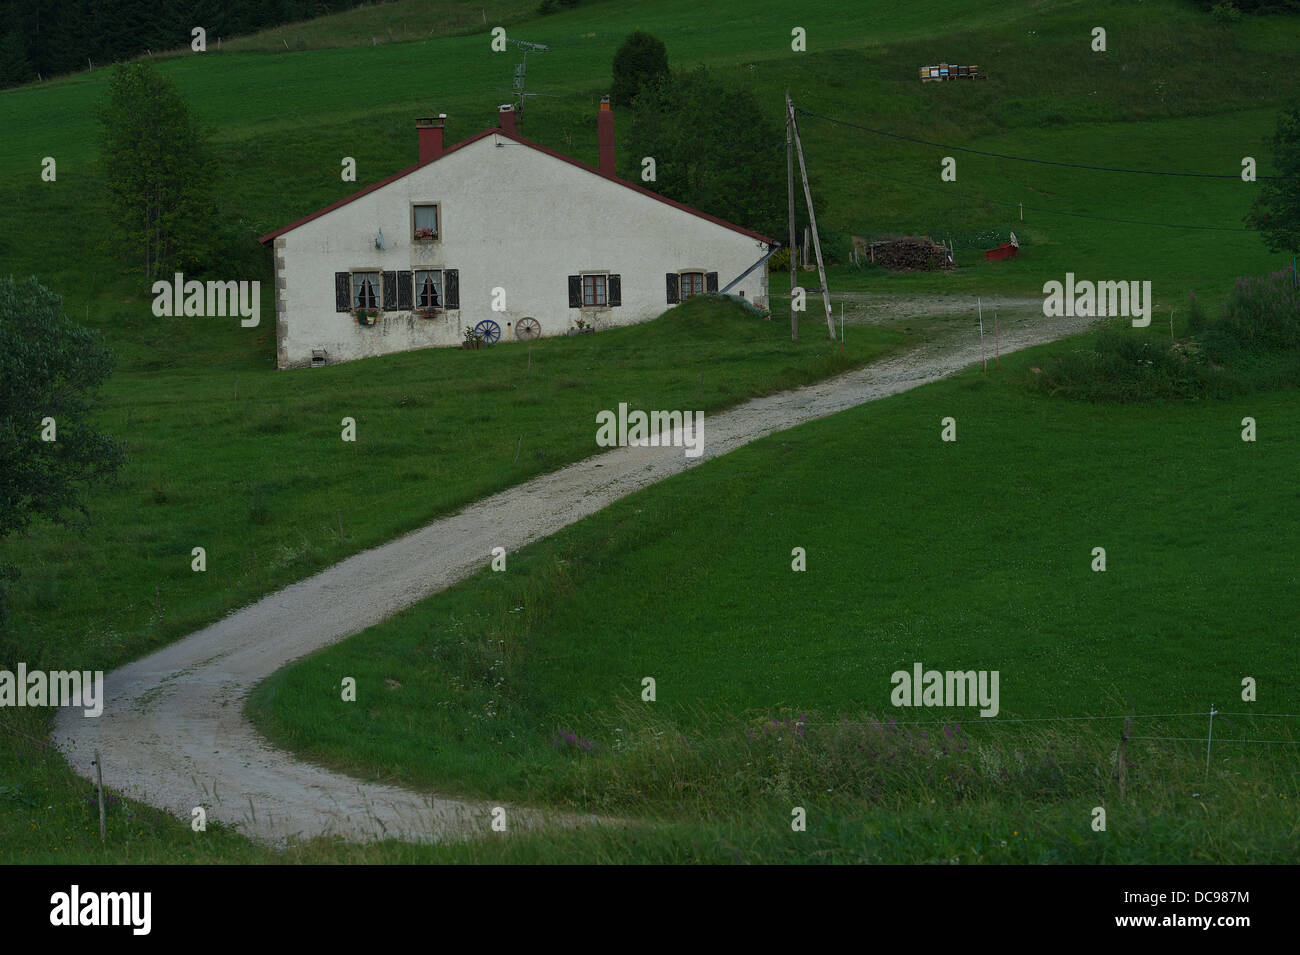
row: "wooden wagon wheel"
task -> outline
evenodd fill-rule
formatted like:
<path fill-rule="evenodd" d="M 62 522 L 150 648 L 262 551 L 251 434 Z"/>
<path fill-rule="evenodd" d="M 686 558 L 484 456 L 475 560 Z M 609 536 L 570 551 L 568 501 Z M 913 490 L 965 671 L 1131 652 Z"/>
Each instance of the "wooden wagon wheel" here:
<path fill-rule="evenodd" d="M 481 337 L 486 344 L 491 345 L 499 341 L 501 334 L 501 328 L 499 324 L 492 320 L 483 320 L 474 327 L 474 332 Z"/>
<path fill-rule="evenodd" d="M 520 340 L 531 340 L 540 337 L 540 324 L 535 318 L 527 317 L 520 321 L 516 327 L 516 337 Z"/>

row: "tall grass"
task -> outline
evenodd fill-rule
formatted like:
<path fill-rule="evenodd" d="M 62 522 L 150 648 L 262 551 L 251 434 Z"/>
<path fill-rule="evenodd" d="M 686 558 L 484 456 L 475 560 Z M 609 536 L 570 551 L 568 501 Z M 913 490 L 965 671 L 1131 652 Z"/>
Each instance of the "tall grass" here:
<path fill-rule="evenodd" d="M 1221 306 L 1219 317 L 1211 317 L 1194 293 L 1190 296 L 1185 324 L 1189 335 L 1182 340 L 1166 339 L 1159 321 L 1146 330 L 1133 330 L 1128 318 L 1108 318 L 1091 338 L 1051 356 L 1032 382 L 1043 393 L 1096 402 L 1130 402 L 1230 397 L 1300 384 L 1300 295 L 1290 271 L 1277 271 L 1263 277 L 1239 278 Z"/>

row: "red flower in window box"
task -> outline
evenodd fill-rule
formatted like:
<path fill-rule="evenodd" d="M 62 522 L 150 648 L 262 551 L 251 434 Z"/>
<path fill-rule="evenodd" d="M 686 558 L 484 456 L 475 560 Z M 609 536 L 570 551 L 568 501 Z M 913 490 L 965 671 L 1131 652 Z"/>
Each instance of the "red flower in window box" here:
<path fill-rule="evenodd" d="M 437 238 L 436 230 L 432 228 L 420 228 L 415 230 L 414 235 L 415 240 L 420 241 L 430 241 Z"/>
<path fill-rule="evenodd" d="M 379 319 L 381 315 L 380 309 L 374 308 L 358 307 L 354 312 L 354 317 L 358 324 L 366 326 L 373 326 Z"/>

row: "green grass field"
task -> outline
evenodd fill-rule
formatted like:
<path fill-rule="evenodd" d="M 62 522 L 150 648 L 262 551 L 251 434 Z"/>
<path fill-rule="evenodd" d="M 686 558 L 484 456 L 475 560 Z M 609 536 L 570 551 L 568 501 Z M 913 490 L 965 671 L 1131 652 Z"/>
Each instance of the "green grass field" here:
<path fill-rule="evenodd" d="M 12 588 L 14 609 L 6 655 L 50 668 L 75 653 L 91 668 L 109 667 L 200 627 L 228 611 L 359 550 L 376 545 L 472 501 L 601 450 L 594 443 L 596 411 L 626 401 L 635 407 L 720 409 L 755 395 L 801 384 L 862 364 L 904 339 L 900 332 L 863 330 L 843 357 L 838 344 L 819 338 L 795 347 L 780 322 L 764 322 L 734 304 L 701 298 L 650 323 L 591 336 L 548 338 L 478 351 L 435 349 L 322 368 L 304 375 L 181 372 L 114 378 L 106 390 L 105 429 L 128 439 L 131 462 L 119 484 L 96 491 L 91 501 L 94 526 L 48 529 L 5 545 L 27 572 Z M 207 551 L 207 571 L 191 571 L 191 550 L 200 545 Z M 357 421 L 356 442 L 341 440 L 344 416 Z"/>
<path fill-rule="evenodd" d="M 226 831 L 198 843 L 184 825 L 123 798 L 114 810 L 132 824 L 102 850 L 86 802 L 87 787 L 55 753 L 34 757 L 49 723 L 29 710 L 0 719 L 0 861 L 908 860 L 906 846 L 923 843 L 925 861 L 1239 861 L 1294 856 L 1295 746 L 1225 749 L 1204 829 L 1187 823 L 1196 744 L 1151 743 L 1136 759 L 1144 794 L 1132 797 L 1148 836 L 1117 832 L 1112 849 L 1086 837 L 1087 808 L 1113 797 L 1111 726 L 1053 739 L 961 722 L 1011 760 L 1018 745 L 1053 766 L 1047 747 L 1074 745 L 1049 794 L 1019 776 L 1004 785 L 971 761 L 948 816 L 924 774 L 898 777 L 886 819 L 863 808 L 872 790 L 854 787 L 872 770 L 840 755 L 848 737 L 810 734 L 810 755 L 776 753 L 778 772 L 756 776 L 746 730 L 810 714 L 884 715 L 891 671 L 914 662 L 1001 670 L 1004 717 L 1228 710 L 1242 677 L 1255 676 L 1263 712 L 1294 712 L 1294 393 L 1266 393 L 1234 401 L 1093 408 L 1033 394 L 1022 369 L 1043 349 L 1005 364 L 998 379 L 972 374 L 774 437 L 637 496 L 513 558 L 505 579 L 487 574 L 271 680 L 253 711 L 289 747 L 366 776 L 496 797 L 606 808 L 664 825 L 443 849 L 298 847 L 282 857 Z M 1226 179 L 1155 177 L 1008 162 L 957 152 L 957 182 L 940 182 L 941 149 L 877 136 L 810 117 L 799 119 L 836 291 L 1035 296 L 1068 270 L 1083 278 L 1150 279 L 1160 316 L 1192 293 L 1217 302 L 1238 277 L 1284 266 L 1241 222 L 1256 188 L 1236 177 L 1247 155 L 1272 172 L 1267 142 L 1278 110 L 1300 93 L 1300 17 L 1250 17 L 1231 28 L 1183 3 L 925 1 L 905 5 L 657 0 L 587 5 L 538 19 L 531 4 L 402 0 L 155 59 L 210 128 L 220 163 L 223 253 L 207 272 L 222 279 L 261 279 L 263 316 L 272 315 L 270 255 L 254 240 L 415 160 L 414 117 L 448 112 L 451 143 L 495 123 L 516 55 L 491 53 L 487 29 L 504 24 L 512 36 L 551 45 L 529 61 L 530 102 L 522 133 L 582 161 L 594 162 L 596 100 L 608 90 L 610 57 L 634 27 L 666 42 L 674 67 L 704 63 L 757 95 L 775 123 L 787 87 L 800 108 L 879 129 L 998 153 L 1233 176 Z M 148 285 L 113 248 L 98 166 L 93 105 L 105 94 L 108 70 L 0 92 L 0 124 L 22 133 L 0 148 L 0 262 L 63 295 L 71 317 L 104 331 L 120 362 L 98 420 L 132 455 L 121 482 L 91 493 L 88 532 L 43 528 L 0 549 L 22 568 L 0 663 L 112 668 L 291 581 L 487 494 L 591 453 L 592 416 L 619 401 L 716 411 L 747 396 L 812 381 L 903 343 L 901 335 L 854 328 L 846 359 L 809 333 L 796 348 L 777 322 L 684 308 L 649 326 L 477 352 L 426 350 L 300 373 L 275 373 L 271 323 L 242 330 L 236 321 L 154 319 Z M 847 266 L 848 236 L 901 232 L 956 238 L 956 274 L 891 275 Z M 790 841 L 788 802 L 837 766 L 860 769 L 803 842 Z M 346 666 L 363 681 L 400 674 L 405 690 L 338 715 L 316 696 Z M 919 84 L 919 65 L 942 59 L 977 63 L 990 78 L 975 84 Z M 1018 232 L 1025 250 L 1014 262 L 984 263 L 980 234 Z M 616 750 L 614 729 L 681 748 Z M 557 750 L 550 740 L 573 732 L 602 748 L 595 754 Z M 1199 736 L 1201 722 L 1163 726 L 1153 735 Z M 939 442 L 939 418 L 959 419 L 959 442 Z M 658 679 L 653 709 L 639 702 L 640 678 Z M 338 180 L 340 158 L 357 159 L 358 184 Z M 790 548 L 810 553 L 806 575 L 790 573 Z M 339 442 L 339 419 L 357 419 L 356 445 Z M 1245 414 L 1260 420 L 1260 442 L 1242 443 Z M 1108 29 L 1108 53 L 1089 50 L 1090 29 Z M 790 29 L 808 30 L 808 53 L 790 52 Z M 191 548 L 206 546 L 209 570 L 189 570 Z M 1092 546 L 1106 546 L 1109 568 L 1088 570 Z M 41 182 L 41 158 L 59 163 L 57 183 Z M 494 657 L 486 641 L 506 639 L 510 653 Z"/>
<path fill-rule="evenodd" d="M 927 668 L 999 670 L 1002 719 L 1119 715 L 1250 711 L 1239 697 L 1245 675 L 1269 690 L 1261 712 L 1295 713 L 1300 701 L 1294 682 L 1295 567 L 1300 495 L 1283 489 L 1294 464 L 1294 394 L 1277 393 L 1213 405 L 1081 406 L 1038 398 L 1024 384 L 1034 352 L 1013 356 L 997 376 L 976 372 L 773 436 L 638 494 L 512 557 L 508 574 L 488 572 L 277 674 L 254 699 L 252 711 L 273 738 L 313 759 L 365 776 L 498 799 L 542 800 L 622 814 L 662 814 L 679 821 L 714 812 L 776 812 L 780 795 L 802 805 L 829 792 L 868 799 L 870 759 L 850 753 L 795 773 L 782 794 L 744 731 L 806 718 L 807 738 L 785 744 L 834 747 L 839 720 L 948 720 L 959 724 L 975 747 L 1037 749 L 1017 725 L 984 726 L 974 711 L 894 709 L 889 675 L 920 660 Z M 1068 767 L 1020 807 L 1024 812 L 1082 795 L 1102 802 L 1109 793 L 1104 758 L 1119 732 L 1051 723 L 1058 747 L 1101 755 Z M 1262 777 L 1292 793 L 1300 767 L 1294 748 L 1226 743 L 1214 775 L 1230 791 L 1235 773 Z M 1154 742 L 1133 771 L 1158 790 L 1203 763 L 1204 746 Z M 1295 722 L 1238 717 L 1229 738 L 1294 737 Z M 1140 722 L 1142 733 L 1170 737 L 1204 736 L 1205 715 Z M 1268 442 L 1242 442 L 1239 423 L 1246 414 L 1268 423 Z M 358 679 L 360 706 L 340 703 L 335 689 L 344 674 Z M 1263 852 L 1278 860 L 1298 848 L 1295 829 Z M 683 741 L 667 756 L 646 753 L 660 736 Z M 940 420 L 957 416 L 958 441 L 940 441 Z M 791 572 L 791 548 L 807 550 L 808 572 Z M 644 676 L 657 680 L 657 702 L 640 701 Z M 1090 570 L 1094 546 L 1106 547 L 1107 571 Z M 567 732 L 595 745 L 591 752 L 562 741 Z M 911 777 L 898 782 L 900 800 L 918 789 Z M 1143 861 L 1157 861 L 1168 847 L 1154 843 Z M 658 778 L 670 761 L 681 785 Z M 1063 841 L 1060 859 L 1077 858 Z"/>

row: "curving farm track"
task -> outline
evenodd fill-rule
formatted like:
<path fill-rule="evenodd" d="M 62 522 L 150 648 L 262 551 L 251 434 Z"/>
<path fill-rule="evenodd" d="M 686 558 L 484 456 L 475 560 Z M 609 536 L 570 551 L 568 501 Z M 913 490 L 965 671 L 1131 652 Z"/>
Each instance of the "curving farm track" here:
<path fill-rule="evenodd" d="M 489 832 L 492 804 L 465 802 L 357 780 L 304 762 L 271 746 L 242 715 L 243 700 L 255 685 L 291 661 L 358 632 L 484 567 L 494 546 L 513 551 L 597 511 L 621 497 L 771 433 L 927 383 L 980 360 L 980 343 L 969 322 L 958 333 L 950 330 L 921 347 L 815 385 L 754 400 L 705 420 L 703 456 L 687 460 L 680 448 L 620 447 L 488 498 L 393 541 L 357 555 L 229 615 L 210 626 L 106 676 L 104 715 L 87 720 L 78 708 L 60 710 L 53 735 L 73 769 L 93 780 L 95 750 L 102 752 L 106 786 L 187 819 L 196 805 L 255 839 L 280 845 L 290 838 L 336 835 L 352 840 L 444 840 Z M 1084 320 L 1044 320 L 1034 301 L 1001 318 L 1003 353 L 1082 331 Z M 583 821 L 572 816 L 509 808 L 510 827 Z M 809 321 L 805 334 L 818 334 L 815 322 Z"/>

